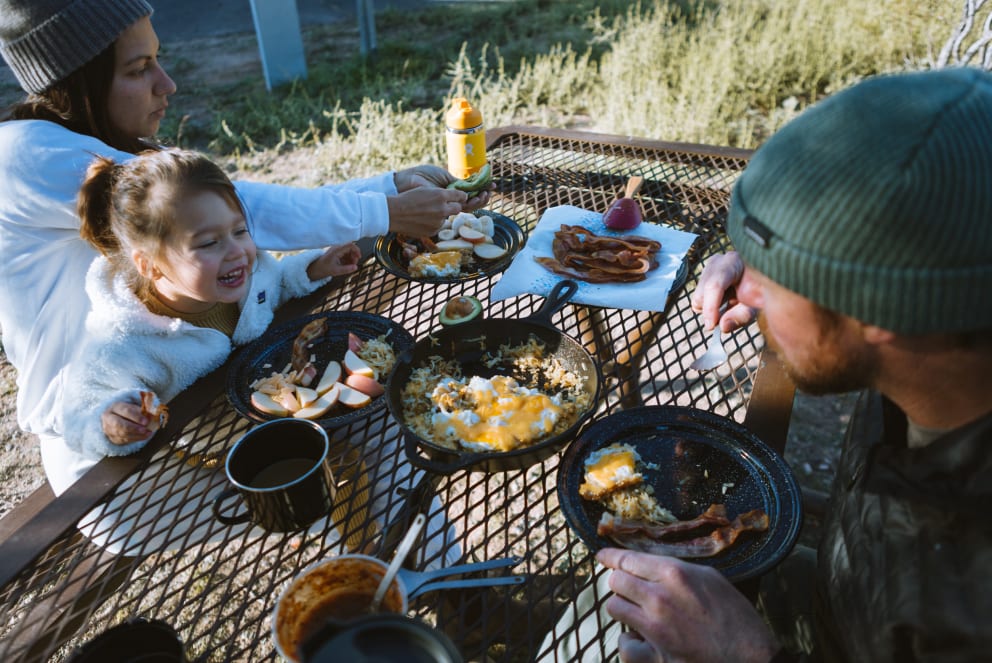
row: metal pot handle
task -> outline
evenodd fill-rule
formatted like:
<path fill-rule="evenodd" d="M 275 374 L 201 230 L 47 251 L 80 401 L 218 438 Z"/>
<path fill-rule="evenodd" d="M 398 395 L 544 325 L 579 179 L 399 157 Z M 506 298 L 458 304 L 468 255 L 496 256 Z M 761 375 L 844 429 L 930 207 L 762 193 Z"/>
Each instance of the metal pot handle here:
<path fill-rule="evenodd" d="M 447 476 L 459 470 L 473 465 L 481 461 L 478 454 L 461 454 L 451 453 L 455 460 L 449 463 L 439 462 L 432 458 L 425 458 L 419 454 L 419 441 L 410 435 L 404 435 L 404 442 L 407 458 L 411 464 L 420 469 Z"/>
<path fill-rule="evenodd" d="M 540 309 L 535 313 L 524 319 L 541 323 L 548 326 L 552 326 L 551 319 L 552 315 L 558 312 L 568 303 L 578 290 L 579 285 L 576 281 L 569 279 L 565 279 L 556 284 L 546 298 Z"/>

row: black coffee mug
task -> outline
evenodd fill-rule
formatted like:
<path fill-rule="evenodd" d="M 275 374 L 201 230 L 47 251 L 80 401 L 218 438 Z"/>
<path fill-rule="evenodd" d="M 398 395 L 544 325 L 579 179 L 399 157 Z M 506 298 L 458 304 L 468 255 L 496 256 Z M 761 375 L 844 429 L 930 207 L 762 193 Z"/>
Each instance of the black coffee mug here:
<path fill-rule="evenodd" d="M 464 660 L 450 639 L 442 632 L 417 619 L 403 615 L 383 613 L 360 618 L 347 622 L 329 622 L 301 645 L 301 660 L 305 663 L 335 663 L 339 661 L 379 663 L 460 663 Z"/>
<path fill-rule="evenodd" d="M 109 629 L 91 640 L 75 651 L 70 659 L 70 663 L 105 663 L 109 661 L 119 661 L 125 663 L 186 663 L 188 659 L 185 653 L 183 644 L 175 630 L 167 622 L 135 618 Z"/>
<path fill-rule="evenodd" d="M 336 492 L 336 485 L 328 458 L 329 442 L 326 432 L 311 420 L 286 418 L 266 422 L 246 433 L 229 451 L 225 465 L 227 478 L 234 485 L 219 494 L 213 502 L 214 515 L 222 522 L 231 525 L 252 521 L 270 532 L 289 532 L 305 528 L 330 512 Z M 223 504 L 238 495 L 244 503 L 247 511 L 234 515 L 223 514 Z"/>

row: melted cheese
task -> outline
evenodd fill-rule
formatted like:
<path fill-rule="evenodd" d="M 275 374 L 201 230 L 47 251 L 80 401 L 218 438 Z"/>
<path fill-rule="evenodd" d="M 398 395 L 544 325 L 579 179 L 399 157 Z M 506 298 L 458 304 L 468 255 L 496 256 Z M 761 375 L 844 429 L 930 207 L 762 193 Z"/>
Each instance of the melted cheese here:
<path fill-rule="evenodd" d="M 424 253 L 416 255 L 410 262 L 408 271 L 415 276 L 435 276 L 442 277 L 459 275 L 461 271 L 461 251 L 441 251 L 436 253 Z"/>
<path fill-rule="evenodd" d="M 585 461 L 585 474 L 584 481 L 580 488 L 580 494 L 596 496 L 603 494 L 621 485 L 632 485 L 640 482 L 644 478 L 636 469 L 636 462 L 640 459 L 634 448 L 629 445 L 621 444 L 615 444 L 590 454 Z"/>
<path fill-rule="evenodd" d="M 438 439 L 455 438 L 466 448 L 482 451 L 509 451 L 550 435 L 563 410 L 554 399 L 537 390 L 520 386 L 512 377 L 498 376 L 488 379 L 475 376 L 466 384 L 461 380 L 452 379 L 441 381 L 432 394 L 431 398 L 438 411 L 433 414 L 431 422 L 434 434 Z"/>

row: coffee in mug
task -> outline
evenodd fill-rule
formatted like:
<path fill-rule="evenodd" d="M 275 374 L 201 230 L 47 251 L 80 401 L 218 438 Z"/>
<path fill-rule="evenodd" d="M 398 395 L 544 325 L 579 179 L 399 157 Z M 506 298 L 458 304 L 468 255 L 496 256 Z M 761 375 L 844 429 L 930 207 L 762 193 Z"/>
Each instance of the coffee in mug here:
<path fill-rule="evenodd" d="M 336 492 L 336 485 L 328 458 L 329 442 L 326 432 L 315 421 L 287 418 L 267 422 L 246 433 L 229 451 L 225 465 L 226 476 L 233 486 L 218 495 L 213 504 L 215 516 L 224 524 L 237 524 L 251 521 L 271 532 L 288 532 L 305 528 L 330 512 Z M 239 496 L 246 510 L 233 516 L 224 512 L 225 503 Z"/>

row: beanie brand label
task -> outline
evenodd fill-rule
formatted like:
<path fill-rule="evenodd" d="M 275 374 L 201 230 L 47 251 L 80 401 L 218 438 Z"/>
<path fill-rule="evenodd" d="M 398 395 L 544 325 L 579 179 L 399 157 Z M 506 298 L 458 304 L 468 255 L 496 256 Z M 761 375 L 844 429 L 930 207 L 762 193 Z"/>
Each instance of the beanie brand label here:
<path fill-rule="evenodd" d="M 772 230 L 752 216 L 748 215 L 743 219 L 743 229 L 748 237 L 764 248 L 768 248 L 774 234 Z"/>

